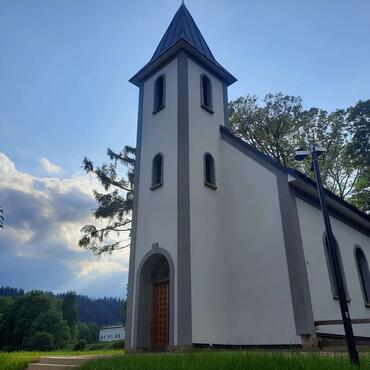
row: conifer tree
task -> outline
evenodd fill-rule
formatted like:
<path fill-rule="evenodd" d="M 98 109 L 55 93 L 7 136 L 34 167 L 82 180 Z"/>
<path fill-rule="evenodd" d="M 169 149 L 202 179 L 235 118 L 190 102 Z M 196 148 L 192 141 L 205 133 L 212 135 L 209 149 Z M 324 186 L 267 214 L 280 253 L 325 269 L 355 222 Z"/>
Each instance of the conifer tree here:
<path fill-rule="evenodd" d="M 130 247 L 131 216 L 134 182 L 135 152 L 135 148 L 126 145 L 121 151 L 117 153 L 110 149 L 106 150 L 109 158 L 109 163 L 105 163 L 101 166 L 95 166 L 91 160 L 85 157 L 83 161 L 83 167 L 86 173 L 95 175 L 103 187 L 105 192 L 94 191 L 97 206 L 92 213 L 96 220 L 101 221 L 105 224 L 101 227 L 90 224 L 84 226 L 81 230 L 84 234 L 79 242 L 79 246 L 99 255 L 106 252 L 110 253 L 116 250 Z"/>
<path fill-rule="evenodd" d="M 2 208 L 0 206 L 0 228 L 3 228 L 3 220 L 4 222 L 3 212 Z"/>

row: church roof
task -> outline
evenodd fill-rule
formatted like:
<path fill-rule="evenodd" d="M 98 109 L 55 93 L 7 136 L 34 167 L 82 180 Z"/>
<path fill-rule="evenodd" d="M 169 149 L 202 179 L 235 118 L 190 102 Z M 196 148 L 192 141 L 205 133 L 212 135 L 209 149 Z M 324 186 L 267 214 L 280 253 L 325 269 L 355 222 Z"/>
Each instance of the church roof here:
<path fill-rule="evenodd" d="M 201 33 L 185 4 L 182 4 L 179 8 L 161 40 L 151 59 L 151 61 L 155 60 L 177 42 L 181 39 L 185 40 L 193 47 L 216 64 L 217 62 L 212 53 Z"/>
<path fill-rule="evenodd" d="M 182 4 L 177 11 L 149 62 L 129 80 L 138 86 L 143 79 L 157 68 L 164 62 L 174 55 L 181 49 L 185 50 L 191 55 L 201 62 L 205 66 L 217 74 L 229 85 L 235 82 L 236 78 L 229 73 L 222 65 L 217 62 L 200 31 L 185 4 Z"/>

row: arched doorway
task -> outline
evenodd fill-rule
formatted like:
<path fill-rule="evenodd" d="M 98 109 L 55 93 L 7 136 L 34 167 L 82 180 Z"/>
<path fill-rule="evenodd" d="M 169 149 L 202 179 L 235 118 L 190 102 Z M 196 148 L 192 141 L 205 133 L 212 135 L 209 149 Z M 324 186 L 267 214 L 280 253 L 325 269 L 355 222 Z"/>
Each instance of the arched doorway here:
<path fill-rule="evenodd" d="M 164 349 L 172 343 L 173 309 L 173 265 L 171 260 L 161 253 L 152 253 L 146 258 L 144 258 L 143 263 L 138 272 L 138 289 L 137 330 L 137 348 L 159 350 Z"/>

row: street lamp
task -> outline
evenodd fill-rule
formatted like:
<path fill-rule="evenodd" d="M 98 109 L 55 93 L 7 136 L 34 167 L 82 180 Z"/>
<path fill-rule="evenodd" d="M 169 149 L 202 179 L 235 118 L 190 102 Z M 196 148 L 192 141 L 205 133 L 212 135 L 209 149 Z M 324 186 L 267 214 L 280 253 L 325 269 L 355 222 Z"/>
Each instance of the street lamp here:
<path fill-rule="evenodd" d="M 350 359 L 352 363 L 359 366 L 359 356 L 356 347 L 351 320 L 348 308 L 343 279 L 338 256 L 338 252 L 335 241 L 328 212 L 325 198 L 325 194 L 322 182 L 318 160 L 318 157 L 327 150 L 317 144 L 309 144 L 309 151 L 301 148 L 295 148 L 295 159 L 301 161 L 311 155 L 312 159 L 312 167 L 315 173 L 317 186 L 327 237 L 327 241 L 334 270 L 335 279 L 338 290 L 339 300 L 341 312 Z"/>

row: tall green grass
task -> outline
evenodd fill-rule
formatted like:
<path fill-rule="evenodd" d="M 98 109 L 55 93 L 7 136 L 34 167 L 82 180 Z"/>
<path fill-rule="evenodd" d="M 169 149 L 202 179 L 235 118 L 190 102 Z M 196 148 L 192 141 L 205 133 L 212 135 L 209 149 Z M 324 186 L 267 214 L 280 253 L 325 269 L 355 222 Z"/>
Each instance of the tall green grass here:
<path fill-rule="evenodd" d="M 25 370 L 29 363 L 33 362 L 37 362 L 41 356 L 64 355 L 86 355 L 105 354 L 109 354 L 116 355 L 123 354 L 123 350 L 114 350 L 111 349 L 107 350 L 100 350 L 78 351 L 67 351 L 45 352 L 0 352 L 0 370 Z"/>
<path fill-rule="evenodd" d="M 30 362 L 35 362 L 39 356 L 37 354 L 33 353 L 20 352 L 6 353 L 1 353 L 0 351 L 0 369 L 3 370 L 21 370 L 25 369 Z"/>
<path fill-rule="evenodd" d="M 236 352 L 199 352 L 187 353 L 157 354 L 139 354 L 123 356 L 116 356 L 110 359 L 99 360 L 85 364 L 81 370 L 176 370 L 310 370 L 355 369 L 351 365 L 346 355 L 341 354 L 335 355 L 326 354 L 322 355 L 318 354 L 298 353 L 277 353 L 234 351 Z M 363 355 L 361 369 L 370 369 L 369 358 Z"/>

